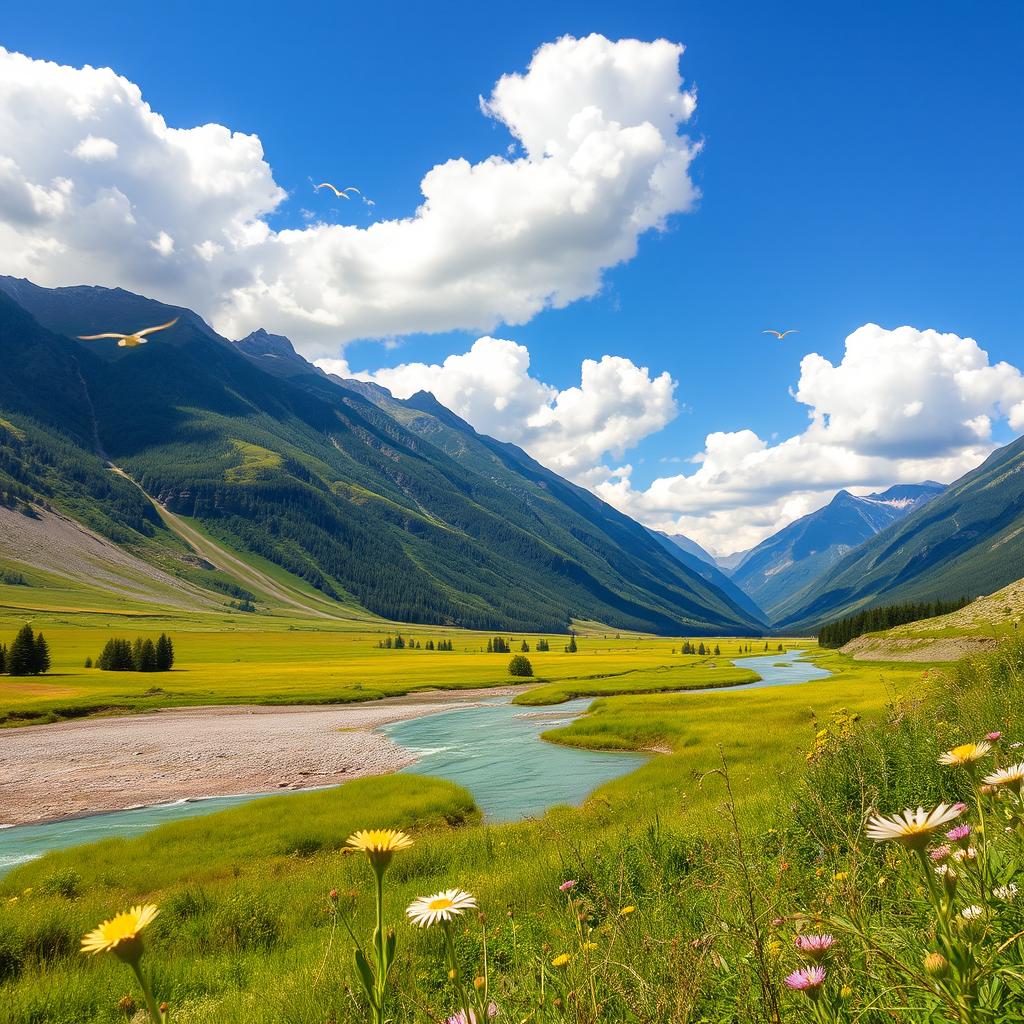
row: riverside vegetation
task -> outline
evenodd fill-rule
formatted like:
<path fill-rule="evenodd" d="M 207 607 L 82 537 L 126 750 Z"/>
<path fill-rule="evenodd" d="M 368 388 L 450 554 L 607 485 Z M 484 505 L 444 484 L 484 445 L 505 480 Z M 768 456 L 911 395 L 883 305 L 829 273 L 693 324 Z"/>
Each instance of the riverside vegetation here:
<path fill-rule="evenodd" d="M 1024 679 L 1024 645 L 1009 645 L 994 656 L 950 668 L 946 677 L 918 666 L 856 666 L 835 652 L 814 654 L 835 676 L 799 686 L 732 693 L 631 694 L 596 701 L 592 713 L 549 738 L 614 749 L 658 746 L 668 752 L 599 790 L 581 809 L 555 808 L 539 820 L 498 827 L 483 826 L 470 796 L 455 785 L 411 775 L 359 780 L 336 790 L 269 799 L 130 840 L 53 853 L 0 881 L 0 1021 L 105 1022 L 159 1015 L 165 999 L 175 1022 L 322 1024 L 371 1020 L 956 1021 L 958 1024 L 1014 1019 L 1004 1008 L 1019 997 L 1021 910 L 1015 900 L 1023 860 L 1015 746 L 1024 739 L 1018 693 Z M 127 907 L 160 909 L 140 938 L 156 1011 L 116 957 L 81 956 L 80 939 L 100 921 Z M 381 892 L 385 963 L 372 936 L 379 926 L 374 873 L 343 851 L 349 836 L 377 827 L 405 832 L 412 846 L 395 852 Z M 448 932 L 420 928 L 402 919 L 418 898 L 450 900 Z M 876 844 L 865 832 L 871 820 L 911 810 Z M 962 739 L 978 740 L 978 759 L 956 750 Z M 944 840 L 943 832 L 967 820 L 972 830 Z M 924 866 L 920 836 L 940 855 Z M 351 958 L 360 942 L 370 975 Z"/>

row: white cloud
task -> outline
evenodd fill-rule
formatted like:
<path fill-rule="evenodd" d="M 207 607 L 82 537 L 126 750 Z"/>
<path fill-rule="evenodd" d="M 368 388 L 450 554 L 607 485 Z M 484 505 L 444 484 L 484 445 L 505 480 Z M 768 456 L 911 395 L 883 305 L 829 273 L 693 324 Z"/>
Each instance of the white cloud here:
<path fill-rule="evenodd" d="M 107 138 L 94 136 L 90 134 L 80 141 L 71 152 L 74 156 L 87 162 L 111 160 L 116 158 L 118 151 L 117 143 Z"/>
<path fill-rule="evenodd" d="M 442 364 L 410 363 L 369 373 L 354 373 L 344 360 L 321 359 L 317 365 L 340 376 L 372 381 L 387 388 L 400 399 L 425 389 L 481 432 L 519 444 L 544 465 L 582 484 L 605 480 L 612 471 L 601 464 L 607 455 L 616 460 L 647 436 L 661 429 L 676 416 L 675 383 L 666 372 L 652 378 L 650 371 L 623 357 L 606 355 L 599 360 L 587 359 L 582 363 L 580 385 L 560 390 L 529 375 L 530 357 L 527 347 L 508 340 L 482 337 L 466 353 L 448 356 Z"/>
<path fill-rule="evenodd" d="M 481 109 L 515 137 L 519 154 L 496 155 L 475 164 L 456 158 L 435 166 L 421 179 L 422 203 L 410 216 L 360 227 L 314 222 L 301 229 L 273 231 L 265 220 L 286 198 L 267 164 L 259 138 L 214 124 L 174 129 L 145 103 L 138 86 L 108 69 L 67 67 L 0 50 L 0 272 L 27 276 L 42 284 L 94 283 L 130 287 L 199 309 L 222 333 L 238 337 L 259 326 L 292 336 L 306 354 L 331 355 L 348 339 L 523 323 L 546 306 L 560 307 L 600 290 L 603 271 L 633 257 L 642 233 L 663 228 L 669 215 L 690 209 L 697 195 L 688 170 L 699 146 L 677 133 L 696 105 L 678 73 L 682 46 L 668 42 L 610 41 L 596 34 L 582 39 L 567 37 L 539 48 L 525 73 L 502 76 Z"/>
<path fill-rule="evenodd" d="M 992 422 L 1005 420 L 1014 431 L 1024 427 L 1024 375 L 1005 361 L 991 365 L 986 352 L 972 339 L 907 327 L 889 331 L 870 323 L 847 337 L 844 357 L 836 366 L 814 352 L 804 357 L 794 397 L 809 407 L 810 424 L 804 432 L 772 445 L 749 430 L 709 433 L 696 472 L 656 479 L 644 490 L 633 489 L 629 472 L 620 472 L 595 485 L 595 491 L 609 502 L 653 526 L 686 534 L 721 553 L 748 548 L 794 519 L 824 505 L 840 487 L 864 491 L 898 482 L 950 481 L 978 465 L 993 448 Z"/>

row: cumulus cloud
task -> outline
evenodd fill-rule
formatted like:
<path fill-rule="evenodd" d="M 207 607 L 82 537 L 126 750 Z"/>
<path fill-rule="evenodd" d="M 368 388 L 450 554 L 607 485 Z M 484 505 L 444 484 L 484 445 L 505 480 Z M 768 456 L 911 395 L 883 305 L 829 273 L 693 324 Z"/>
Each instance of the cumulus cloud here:
<path fill-rule="evenodd" d="M 633 257 L 642 233 L 663 229 L 669 215 L 691 209 L 697 194 L 688 170 L 700 146 L 679 133 L 696 106 L 678 71 L 682 47 L 670 42 L 613 41 L 593 35 L 580 39 L 566 37 L 540 47 L 524 73 L 504 75 L 481 103 L 482 113 L 507 129 L 518 144 L 513 151 L 474 163 L 455 158 L 429 169 L 421 181 L 422 203 L 409 216 L 358 227 L 314 221 L 302 229 L 272 230 L 266 219 L 287 197 L 275 181 L 259 139 L 216 124 L 174 129 L 145 102 L 138 86 L 108 69 L 64 67 L 0 49 L 0 270 L 50 285 L 86 282 L 131 287 L 199 309 L 223 334 L 238 337 L 259 326 L 290 335 L 307 354 L 334 355 L 346 340 L 428 331 L 483 329 L 524 322 L 547 306 L 560 307 L 600 290 L 603 271 Z"/>
<path fill-rule="evenodd" d="M 606 355 L 599 360 L 587 359 L 581 364 L 580 385 L 560 390 L 529 375 L 530 355 L 526 347 L 509 340 L 484 337 L 477 340 L 468 352 L 448 356 L 441 364 L 409 363 L 372 372 L 353 372 L 345 360 L 321 359 L 317 364 L 327 372 L 381 384 L 399 398 L 407 398 L 421 389 L 429 392 L 481 432 L 520 445 L 544 465 L 584 485 L 606 480 L 615 471 L 602 464 L 607 456 L 616 461 L 647 436 L 663 428 L 676 416 L 675 383 L 666 371 L 652 378 L 650 371 L 623 357 Z"/>
<path fill-rule="evenodd" d="M 655 527 L 686 534 L 721 553 L 748 548 L 793 520 L 825 504 L 840 487 L 864 492 L 898 482 L 950 481 L 978 465 L 994 448 L 992 424 L 1004 420 L 1014 431 L 1024 429 L 1024 375 L 1005 361 L 994 364 L 974 339 L 904 326 L 891 331 L 870 323 L 847 337 L 843 359 L 835 365 L 815 352 L 804 357 L 793 398 L 808 406 L 809 426 L 804 432 L 772 445 L 749 429 L 708 434 L 704 450 L 693 457 L 699 466 L 694 472 L 658 478 L 645 488 L 635 489 L 626 470 L 595 484 L 595 491 L 614 505 Z"/>

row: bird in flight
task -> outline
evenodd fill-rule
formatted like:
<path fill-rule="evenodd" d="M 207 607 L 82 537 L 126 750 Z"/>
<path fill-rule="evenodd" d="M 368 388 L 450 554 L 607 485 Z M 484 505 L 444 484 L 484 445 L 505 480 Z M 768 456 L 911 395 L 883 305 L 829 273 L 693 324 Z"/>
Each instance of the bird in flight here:
<path fill-rule="evenodd" d="M 790 333 L 799 333 L 799 331 L 795 329 L 791 329 L 781 332 L 769 329 L 761 332 L 764 334 L 773 334 L 777 339 L 782 340 Z"/>
<path fill-rule="evenodd" d="M 361 195 L 360 190 L 352 186 L 340 190 L 335 186 L 327 181 L 314 186 L 316 190 L 326 187 L 333 191 L 336 197 L 350 199 L 349 192 L 354 192 Z"/>
<path fill-rule="evenodd" d="M 118 347 L 135 347 L 147 343 L 147 335 L 172 327 L 180 319 L 176 317 L 169 322 L 159 325 L 142 329 L 131 334 L 113 333 L 104 333 L 88 336 L 77 336 L 79 340 L 118 339 Z"/>

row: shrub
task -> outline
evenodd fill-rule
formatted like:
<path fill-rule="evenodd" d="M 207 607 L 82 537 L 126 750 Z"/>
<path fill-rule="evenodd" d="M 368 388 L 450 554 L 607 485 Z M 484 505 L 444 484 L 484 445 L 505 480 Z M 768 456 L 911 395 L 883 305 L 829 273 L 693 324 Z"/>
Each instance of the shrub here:
<path fill-rule="evenodd" d="M 510 659 L 508 670 L 509 675 L 519 677 L 529 677 L 533 676 L 533 669 L 530 661 L 525 655 L 517 654 Z"/>
<path fill-rule="evenodd" d="M 52 872 L 41 881 L 39 887 L 42 891 L 50 895 L 58 895 L 70 900 L 77 896 L 81 890 L 82 878 L 78 872 L 72 869 L 63 869 Z"/>

